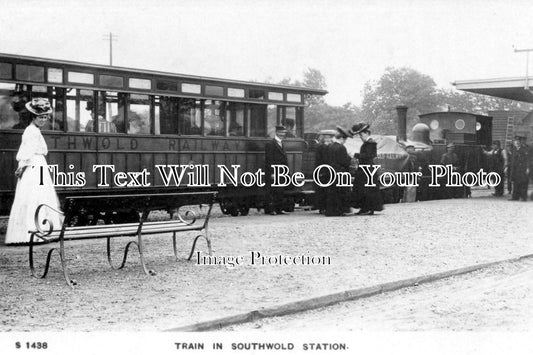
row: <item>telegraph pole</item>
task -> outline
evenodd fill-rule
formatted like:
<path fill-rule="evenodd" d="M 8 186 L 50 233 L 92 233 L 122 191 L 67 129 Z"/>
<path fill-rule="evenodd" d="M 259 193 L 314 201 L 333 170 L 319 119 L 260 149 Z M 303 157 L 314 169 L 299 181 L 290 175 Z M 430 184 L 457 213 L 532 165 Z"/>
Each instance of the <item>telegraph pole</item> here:
<path fill-rule="evenodd" d="M 529 53 L 533 51 L 533 48 L 525 49 L 520 49 L 514 48 L 514 51 L 515 53 L 520 52 L 526 52 L 526 68 L 525 85 L 525 89 L 528 90 L 529 90 L 529 73 L 528 75 L 529 69 Z"/>
<path fill-rule="evenodd" d="M 111 67 L 113 64 L 113 47 L 112 45 L 113 41 L 117 41 L 118 40 L 116 35 L 113 35 L 110 31 L 108 35 L 104 35 L 104 40 L 108 40 L 109 42 L 109 63 Z"/>

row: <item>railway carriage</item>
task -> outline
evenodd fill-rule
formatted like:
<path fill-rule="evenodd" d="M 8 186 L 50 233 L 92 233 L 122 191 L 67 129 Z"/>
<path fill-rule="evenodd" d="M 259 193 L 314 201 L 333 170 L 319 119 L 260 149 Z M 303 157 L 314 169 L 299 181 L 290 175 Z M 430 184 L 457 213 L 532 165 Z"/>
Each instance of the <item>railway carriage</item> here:
<path fill-rule="evenodd" d="M 0 216 L 9 214 L 16 185 L 16 156 L 23 130 L 30 122 L 23 104 L 35 97 L 48 97 L 55 111 L 48 125 L 42 130 L 49 149 L 48 163 L 64 174 L 63 179 L 72 178 L 78 172 L 84 172 L 86 180 L 82 186 L 56 187 L 60 199 L 69 194 L 110 194 L 140 192 L 146 193 L 167 191 L 198 190 L 219 190 L 218 198 L 224 212 L 234 215 L 247 213 L 250 207 L 263 207 L 262 188 L 217 187 L 220 178 L 216 165 L 241 165 L 240 174 L 264 168 L 264 145 L 270 139 L 277 124 L 284 124 L 290 131 L 285 147 L 291 171 L 301 171 L 303 155 L 306 145 L 303 136 L 305 99 L 309 95 L 325 95 L 327 91 L 305 88 L 265 84 L 92 64 L 5 54 L 0 54 L 0 191 Z M 209 186 L 185 188 L 190 182 L 186 173 L 180 186 L 165 186 L 155 165 L 208 165 Z M 140 172 L 146 168 L 149 187 L 119 187 L 110 182 L 109 186 L 98 186 L 98 171 L 93 172 L 93 165 L 114 165 L 115 172 Z M 117 211 L 127 215 L 128 211 Z"/>

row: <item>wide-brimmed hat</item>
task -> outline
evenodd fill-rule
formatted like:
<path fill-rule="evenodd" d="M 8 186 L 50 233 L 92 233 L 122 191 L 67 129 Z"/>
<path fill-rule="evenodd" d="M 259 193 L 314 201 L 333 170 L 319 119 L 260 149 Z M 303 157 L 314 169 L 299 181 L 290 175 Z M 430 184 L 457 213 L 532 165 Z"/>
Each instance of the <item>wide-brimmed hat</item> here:
<path fill-rule="evenodd" d="M 370 127 L 370 125 L 366 123 L 361 122 L 356 124 L 352 127 L 351 132 L 353 135 L 358 134 L 369 129 Z"/>
<path fill-rule="evenodd" d="M 350 131 L 346 130 L 343 128 L 339 126 L 336 127 L 338 133 L 342 134 L 345 137 L 343 138 L 348 138 L 348 137 L 352 138 L 353 136 L 353 135 Z"/>
<path fill-rule="evenodd" d="M 455 144 L 453 142 L 448 144 L 447 143 L 447 148 L 455 148 Z"/>
<path fill-rule="evenodd" d="M 281 131 L 287 131 L 287 128 L 285 126 L 281 125 L 277 125 L 275 128 L 276 132 Z"/>
<path fill-rule="evenodd" d="M 51 114 L 53 111 L 50 102 L 47 98 L 34 98 L 29 102 L 25 104 L 26 109 L 30 112 L 36 115 L 44 115 Z"/>

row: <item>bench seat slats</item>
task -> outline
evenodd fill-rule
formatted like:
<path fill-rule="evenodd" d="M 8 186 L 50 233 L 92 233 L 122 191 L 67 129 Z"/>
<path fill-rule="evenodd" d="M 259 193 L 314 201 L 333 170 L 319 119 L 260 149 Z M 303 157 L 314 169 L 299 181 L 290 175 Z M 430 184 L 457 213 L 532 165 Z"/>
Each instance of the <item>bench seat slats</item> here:
<path fill-rule="evenodd" d="M 82 227 L 67 227 L 65 231 L 65 240 L 105 237 L 122 236 L 135 236 L 138 231 L 138 224 L 134 223 L 129 224 L 92 226 L 92 228 Z M 177 220 L 168 221 L 148 222 L 143 224 L 141 232 L 143 235 L 184 231 L 192 231 L 202 229 L 202 226 L 194 225 L 189 225 Z M 44 238 L 48 240 L 49 239 L 59 238 L 61 231 L 56 230 Z"/>

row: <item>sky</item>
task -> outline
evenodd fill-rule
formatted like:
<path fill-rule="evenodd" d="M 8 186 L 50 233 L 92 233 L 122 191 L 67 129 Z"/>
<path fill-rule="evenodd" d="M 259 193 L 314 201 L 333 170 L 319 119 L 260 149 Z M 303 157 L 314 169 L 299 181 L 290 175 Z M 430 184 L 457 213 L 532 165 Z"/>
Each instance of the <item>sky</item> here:
<path fill-rule="evenodd" d="M 70 1 L 0 0 L 0 52 L 103 64 L 109 64 L 109 42 L 103 38 L 111 31 L 118 39 L 113 45 L 113 65 L 239 80 L 278 81 L 288 77 L 301 80 L 306 67 L 320 70 L 326 79 L 328 94 L 325 99 L 330 105 L 361 104 L 364 83 L 380 78 L 386 68 L 407 66 L 432 77 L 439 87 L 452 88 L 451 82 L 458 80 L 524 76 L 526 71 L 526 54 L 514 52 L 513 48 L 533 48 L 533 1 L 515 0 L 424 0 L 369 1 L 279 0 L 188 0 Z"/>

